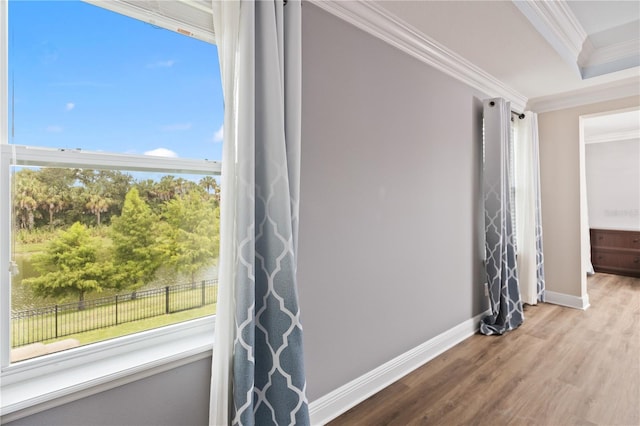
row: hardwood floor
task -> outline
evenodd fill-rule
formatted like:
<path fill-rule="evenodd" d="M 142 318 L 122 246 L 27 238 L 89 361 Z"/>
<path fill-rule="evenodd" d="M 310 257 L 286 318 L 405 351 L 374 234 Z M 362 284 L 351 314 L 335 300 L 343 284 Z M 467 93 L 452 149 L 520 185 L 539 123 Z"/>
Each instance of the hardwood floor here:
<path fill-rule="evenodd" d="M 597 274 L 588 280 L 591 307 L 584 311 L 547 304 L 525 307 L 525 322 L 520 328 L 503 336 L 487 336 L 475 335 L 335 419 L 329 425 L 632 425 L 640 425 L 640 279 L 603 274 Z"/>

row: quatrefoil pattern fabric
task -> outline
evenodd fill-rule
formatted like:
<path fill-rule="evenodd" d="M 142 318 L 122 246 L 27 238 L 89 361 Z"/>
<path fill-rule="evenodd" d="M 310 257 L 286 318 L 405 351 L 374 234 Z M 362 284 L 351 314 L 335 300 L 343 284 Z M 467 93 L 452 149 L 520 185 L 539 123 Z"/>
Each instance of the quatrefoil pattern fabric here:
<path fill-rule="evenodd" d="M 510 103 L 501 98 L 484 101 L 484 156 L 483 179 L 485 222 L 485 236 L 486 278 L 489 288 L 491 314 L 482 319 L 480 330 L 484 335 L 500 334 L 518 327 L 524 319 L 517 274 L 513 224 L 511 218 L 513 205 L 511 200 L 510 189 L 511 180 L 509 162 L 510 114 Z"/>
<path fill-rule="evenodd" d="M 281 1 L 253 2 L 255 13 L 255 105 L 254 109 L 255 133 L 252 143 L 242 139 L 237 148 L 239 155 L 236 244 L 235 337 L 233 359 L 233 407 L 232 424 L 253 426 L 309 425 L 309 419 L 303 358 L 302 333 L 296 283 L 296 255 L 298 215 L 300 132 L 300 2 L 290 0 L 284 9 Z"/>

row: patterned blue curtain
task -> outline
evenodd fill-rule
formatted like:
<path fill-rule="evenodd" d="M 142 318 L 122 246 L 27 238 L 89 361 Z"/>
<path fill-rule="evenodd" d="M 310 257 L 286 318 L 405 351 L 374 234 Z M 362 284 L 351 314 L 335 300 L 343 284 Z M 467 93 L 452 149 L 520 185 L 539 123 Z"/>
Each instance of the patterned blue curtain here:
<path fill-rule="evenodd" d="M 484 140 L 483 181 L 485 224 L 485 262 L 486 278 L 489 288 L 491 314 L 482 319 L 480 326 L 481 334 L 500 334 L 518 327 L 524 320 L 517 273 L 512 214 L 513 205 L 511 194 L 512 178 L 510 168 L 510 119 L 511 115 L 510 103 L 500 98 L 484 101 Z"/>
<path fill-rule="evenodd" d="M 309 425 L 303 357 L 302 333 L 296 283 L 296 272 L 301 123 L 301 4 L 298 0 L 281 1 L 226 1 L 214 1 L 214 20 L 225 93 L 225 134 L 222 177 L 222 193 L 220 287 L 213 360 L 210 425 Z"/>

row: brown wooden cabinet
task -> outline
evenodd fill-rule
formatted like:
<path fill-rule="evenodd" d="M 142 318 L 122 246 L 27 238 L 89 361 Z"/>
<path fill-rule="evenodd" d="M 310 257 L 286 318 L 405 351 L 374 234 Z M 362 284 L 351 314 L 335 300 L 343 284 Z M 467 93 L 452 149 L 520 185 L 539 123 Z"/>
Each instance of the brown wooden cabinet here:
<path fill-rule="evenodd" d="M 640 277 L 640 231 L 605 230 L 603 229 L 590 229 L 591 243 L 591 259 L 595 271 L 627 276 Z"/>

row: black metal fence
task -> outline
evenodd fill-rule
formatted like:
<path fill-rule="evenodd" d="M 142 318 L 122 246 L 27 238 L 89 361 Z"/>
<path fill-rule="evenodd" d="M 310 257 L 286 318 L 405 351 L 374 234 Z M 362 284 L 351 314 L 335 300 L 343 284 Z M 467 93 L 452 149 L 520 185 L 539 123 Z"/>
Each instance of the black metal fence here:
<path fill-rule="evenodd" d="M 217 303 L 217 280 L 205 280 L 198 283 L 182 284 L 83 301 L 13 312 L 11 316 L 12 332 L 12 347 L 16 347 L 79 333 L 108 327 L 162 315 L 199 308 Z"/>

